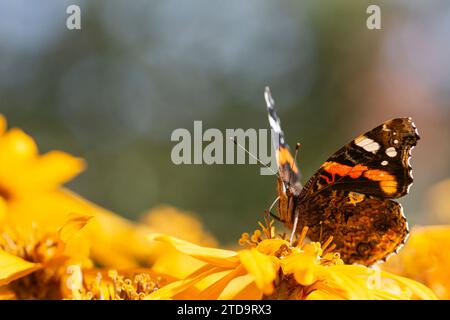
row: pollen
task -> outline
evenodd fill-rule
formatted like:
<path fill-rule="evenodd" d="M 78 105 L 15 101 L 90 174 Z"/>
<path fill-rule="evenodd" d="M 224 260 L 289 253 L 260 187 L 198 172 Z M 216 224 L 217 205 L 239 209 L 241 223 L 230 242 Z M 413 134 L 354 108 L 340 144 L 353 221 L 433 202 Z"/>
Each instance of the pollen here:
<path fill-rule="evenodd" d="M 243 246 L 249 243 L 249 237 L 250 237 L 248 233 L 247 232 L 243 232 L 238 242 L 239 244 L 239 245 Z"/>
<path fill-rule="evenodd" d="M 142 300 L 151 293 L 159 289 L 164 282 L 160 277 L 153 278 L 149 273 L 141 272 L 129 275 L 113 269 L 107 271 L 101 270 L 87 270 L 84 274 L 78 266 L 70 266 L 71 273 L 67 278 L 66 282 L 69 293 L 69 297 L 73 299 L 84 300 Z"/>
<path fill-rule="evenodd" d="M 41 270 L 36 271 L 11 283 L 9 287 L 15 294 L 16 298 L 23 299 L 59 299 L 63 298 L 59 289 L 60 283 L 60 265 L 59 260 L 54 258 L 61 257 L 64 245 L 54 233 L 44 233 L 34 226 L 29 230 L 23 230 L 20 228 L 12 228 L 7 226 L 3 226 L 0 231 L 0 249 L 8 253 L 21 258 L 29 262 L 44 265 L 49 265 L 49 267 Z"/>

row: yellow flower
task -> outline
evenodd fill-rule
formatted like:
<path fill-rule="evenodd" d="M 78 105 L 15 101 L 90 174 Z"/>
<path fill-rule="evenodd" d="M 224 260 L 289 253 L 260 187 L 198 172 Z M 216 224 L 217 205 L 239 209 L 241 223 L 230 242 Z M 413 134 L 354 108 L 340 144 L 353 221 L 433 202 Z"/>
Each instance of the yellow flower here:
<path fill-rule="evenodd" d="M 147 299 L 436 299 L 435 295 L 430 290 L 420 283 L 382 271 L 354 265 L 344 265 L 338 254 L 326 249 L 330 242 L 325 243 L 323 248 L 319 243 L 303 243 L 308 229 L 304 229 L 297 246 L 291 247 L 285 239 L 272 237 L 261 239 L 262 232 L 255 232 L 251 238 L 246 233 L 240 242 L 252 245 L 247 249 L 235 251 L 203 247 L 166 235 L 156 234 L 150 235 L 150 240 L 163 242 L 171 245 L 181 254 L 193 259 L 197 263 L 178 265 L 168 262 L 173 256 L 161 257 L 162 263 L 156 262 L 154 269 L 159 273 L 179 277 L 184 274 L 179 280 L 171 283 L 148 295 Z M 264 234 L 272 236 L 272 224 L 263 229 Z"/>
<path fill-rule="evenodd" d="M 4 118 L 0 113 L 0 218 L 5 218 L 9 206 L 14 203 L 28 197 L 32 194 L 37 197 L 46 192 L 52 190 L 59 185 L 67 181 L 72 177 L 82 171 L 84 167 L 83 161 L 62 152 L 54 151 L 41 156 L 37 155 L 37 148 L 35 143 L 32 138 L 19 129 L 15 128 L 6 131 L 7 126 Z"/>
<path fill-rule="evenodd" d="M 127 221 L 107 211 L 92 204 L 73 193 L 59 186 L 71 179 L 83 170 L 85 166 L 84 161 L 61 151 L 52 151 L 44 155 L 39 154 L 35 141 L 21 130 L 16 128 L 6 130 L 6 120 L 0 114 L 0 218 L 10 225 L 19 226 L 28 226 L 31 222 L 55 228 L 63 223 L 66 215 L 72 212 L 80 212 L 97 217 L 97 221 L 88 227 L 86 232 L 92 240 L 94 257 L 102 264 L 121 264 L 126 266 L 135 264 L 135 258 L 130 250 L 124 247 L 123 241 L 115 241 L 116 237 L 124 234 L 128 236 L 134 232 L 133 226 Z M 104 255 L 105 248 L 115 251 L 115 255 Z"/>
<path fill-rule="evenodd" d="M 166 207 L 153 210 L 147 218 L 146 224 L 136 224 L 90 202 L 60 185 L 70 180 L 84 169 L 85 165 L 84 161 L 61 151 L 53 151 L 43 155 L 39 154 L 36 144 L 32 138 L 19 129 L 15 128 L 8 130 L 5 118 L 0 113 L 0 221 L 16 226 L 27 226 L 33 223 L 50 227 L 56 228 L 64 222 L 66 215 L 72 212 L 79 212 L 96 218 L 81 232 L 91 243 L 92 258 L 101 265 L 118 268 L 129 268 L 139 266 L 144 262 L 151 264 L 161 245 L 156 248 L 146 240 L 146 235 L 153 231 L 161 231 L 180 236 L 184 238 L 189 235 L 188 239 L 195 242 L 213 245 L 214 241 L 201 227 L 195 219 L 183 217 L 184 213 L 176 213 L 175 209 Z M 173 219 L 173 224 L 164 226 L 162 231 L 159 225 L 164 221 L 161 214 L 169 214 Z M 186 226 L 183 235 L 178 225 Z"/>
<path fill-rule="evenodd" d="M 16 229 L 3 226 L 1 231 L 0 242 L 0 299 L 67 299 L 90 300 L 94 299 L 109 300 L 133 300 L 142 299 L 156 290 L 167 281 L 149 269 L 116 270 L 112 269 L 94 269 L 92 263 L 89 259 L 89 245 L 83 237 L 79 237 L 79 231 L 87 224 L 91 217 L 72 214 L 64 225 L 56 231 L 50 232 L 45 232 L 35 226 L 30 230 Z"/>
<path fill-rule="evenodd" d="M 450 191 L 450 177 L 435 184 L 426 192 L 425 197 L 425 203 L 428 221 L 434 221 L 440 224 L 450 224 L 450 202 L 448 198 Z"/>
<path fill-rule="evenodd" d="M 183 211 L 168 205 L 161 205 L 153 208 L 143 215 L 140 225 L 145 227 L 144 231 L 148 233 L 151 232 L 164 233 L 197 244 L 208 246 L 213 246 L 217 245 L 217 242 L 213 236 L 205 230 L 202 224 L 196 216 L 192 213 L 187 211 Z"/>
<path fill-rule="evenodd" d="M 447 248 L 450 246 L 450 226 L 428 226 L 426 227 L 416 227 L 412 230 L 411 235 L 407 243 L 398 255 L 391 257 L 388 262 L 382 265 L 383 270 L 393 272 L 420 282 L 428 286 L 441 299 L 450 299 L 450 255 Z"/>
<path fill-rule="evenodd" d="M 20 299 L 49 299 L 62 298 L 60 280 L 66 266 L 74 263 L 88 267 L 91 265 L 88 255 L 89 251 L 82 239 L 77 238 L 77 232 L 83 228 L 91 218 L 87 216 L 72 214 L 64 225 L 56 231 L 45 232 L 35 226 L 30 230 L 12 228 L 5 225 L 0 229 L 0 288 L 3 295 L 7 294 Z"/>

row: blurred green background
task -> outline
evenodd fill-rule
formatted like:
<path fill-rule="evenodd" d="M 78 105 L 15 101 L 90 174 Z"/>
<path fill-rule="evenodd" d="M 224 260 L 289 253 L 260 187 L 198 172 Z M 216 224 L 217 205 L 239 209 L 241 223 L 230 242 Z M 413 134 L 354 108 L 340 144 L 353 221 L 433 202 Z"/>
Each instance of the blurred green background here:
<path fill-rule="evenodd" d="M 95 202 L 131 219 L 136 219 L 149 208 L 161 204 L 170 204 L 196 213 L 212 233 L 224 243 L 235 241 L 243 231 L 251 230 L 275 197 L 275 176 L 260 176 L 258 165 L 173 165 L 170 159 L 172 131 L 177 128 L 193 129 L 193 120 L 203 120 L 203 128 L 268 128 L 263 96 L 264 86 L 269 85 L 276 100 L 288 142 L 293 146 L 298 140 L 302 145 L 298 159 L 304 178 L 310 177 L 325 159 L 350 139 L 392 117 L 412 116 L 423 138 L 413 153 L 415 183 L 409 195 L 400 200 L 412 225 L 442 222 L 434 214 L 427 198 L 432 186 L 449 176 L 450 96 L 450 1 L 272 1 L 268 0 L 190 1 L 126 1 L 0 0 L 0 112 L 6 115 L 11 126 L 19 126 L 34 137 L 42 150 L 61 149 L 86 159 L 89 169 L 68 185 L 76 191 Z M 77 3 L 81 8 L 81 30 L 71 31 L 66 28 L 66 6 Z M 382 30 L 368 30 L 366 26 L 368 4 L 377 4 L 381 7 Z"/>

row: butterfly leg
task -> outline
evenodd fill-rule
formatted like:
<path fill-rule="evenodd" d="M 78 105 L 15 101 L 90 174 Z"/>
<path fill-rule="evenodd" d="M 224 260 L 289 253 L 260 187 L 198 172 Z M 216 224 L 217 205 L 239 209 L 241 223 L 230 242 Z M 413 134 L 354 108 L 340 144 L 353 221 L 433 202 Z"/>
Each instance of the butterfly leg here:
<path fill-rule="evenodd" d="M 267 213 L 269 213 L 271 217 L 278 221 L 282 223 L 284 223 L 284 222 L 281 218 L 274 214 L 270 211 Z"/>
<path fill-rule="evenodd" d="M 278 216 L 272 213 L 272 211 L 273 207 L 277 204 L 280 199 L 279 195 L 273 202 L 270 206 L 268 210 L 267 211 L 272 217 L 278 221 L 283 222 Z"/>
<path fill-rule="evenodd" d="M 292 247 L 294 239 L 294 236 L 297 228 L 299 217 L 299 210 L 296 210 L 293 223 L 293 226 L 290 238 L 290 246 Z"/>

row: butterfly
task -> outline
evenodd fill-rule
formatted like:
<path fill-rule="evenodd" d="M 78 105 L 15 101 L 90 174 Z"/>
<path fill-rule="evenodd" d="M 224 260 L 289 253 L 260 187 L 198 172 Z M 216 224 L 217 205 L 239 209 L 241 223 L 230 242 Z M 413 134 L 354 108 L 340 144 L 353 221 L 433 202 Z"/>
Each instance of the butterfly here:
<path fill-rule="evenodd" d="M 269 88 L 266 88 L 265 95 L 269 119 L 278 167 L 278 219 L 294 231 L 292 235 L 308 226 L 308 237 L 313 241 L 324 242 L 331 236 L 338 252 L 345 263 L 351 264 L 355 263 L 369 266 L 380 261 L 384 261 L 403 246 L 409 233 L 407 221 L 400 204 L 392 199 L 400 198 L 408 193 L 413 181 L 412 169 L 410 164 L 411 152 L 419 139 L 418 131 L 411 118 L 398 118 L 387 121 L 373 129 L 357 137 L 336 152 L 326 160 L 303 187 L 300 182 L 300 173 L 284 136 Z"/>

